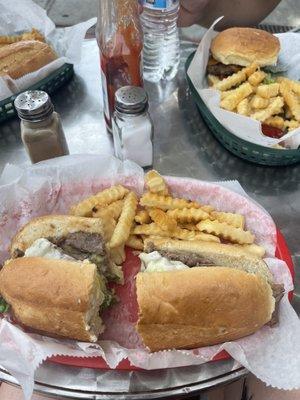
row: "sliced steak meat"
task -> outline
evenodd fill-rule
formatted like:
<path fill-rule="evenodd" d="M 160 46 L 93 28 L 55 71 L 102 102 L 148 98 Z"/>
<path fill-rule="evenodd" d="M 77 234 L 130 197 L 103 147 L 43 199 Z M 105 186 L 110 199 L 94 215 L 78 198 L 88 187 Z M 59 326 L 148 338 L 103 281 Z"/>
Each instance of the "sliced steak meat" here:
<path fill-rule="evenodd" d="M 70 233 L 66 236 L 62 238 L 57 239 L 53 238 L 49 238 L 50 241 L 55 244 L 59 247 L 68 255 L 78 260 L 83 260 L 88 259 L 92 262 L 96 264 L 100 272 L 106 275 L 109 269 L 110 261 L 106 251 L 105 243 L 101 235 L 96 233 L 91 233 L 79 231 L 79 232 Z"/>
<path fill-rule="evenodd" d="M 179 261 L 190 267 L 194 267 L 204 265 L 214 265 L 214 263 L 210 260 L 198 254 L 190 253 L 184 253 L 173 251 L 169 251 L 159 250 L 159 253 L 164 257 L 170 260 L 175 261 Z"/>
<path fill-rule="evenodd" d="M 271 327 L 277 324 L 279 320 L 279 305 L 280 301 L 284 295 L 285 292 L 283 284 L 272 284 L 271 286 L 273 294 L 273 296 L 275 299 L 275 308 L 270 321 L 268 324 Z"/>
<path fill-rule="evenodd" d="M 73 248 L 81 251 L 81 252 L 98 254 L 99 255 L 105 255 L 106 252 L 104 240 L 100 234 L 95 233 L 79 232 L 69 233 L 63 240 L 63 245 L 73 247 Z M 60 243 L 57 244 L 61 247 Z"/>

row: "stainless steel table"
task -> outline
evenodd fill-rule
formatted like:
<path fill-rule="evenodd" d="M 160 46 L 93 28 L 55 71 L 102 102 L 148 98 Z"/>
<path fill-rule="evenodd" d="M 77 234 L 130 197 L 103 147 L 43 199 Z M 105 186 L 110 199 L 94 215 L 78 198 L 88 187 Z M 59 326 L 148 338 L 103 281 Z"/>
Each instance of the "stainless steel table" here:
<path fill-rule="evenodd" d="M 250 196 L 262 204 L 271 214 L 284 235 L 291 251 L 297 274 L 294 306 L 300 314 L 299 247 L 300 225 L 300 165 L 281 168 L 263 167 L 248 163 L 231 155 L 216 141 L 203 122 L 190 96 L 185 79 L 184 68 L 185 59 L 195 48 L 194 43 L 182 41 L 182 64 L 177 79 L 172 82 L 158 85 L 146 84 L 150 97 L 150 109 L 155 125 L 155 152 L 154 167 L 164 174 L 197 178 L 212 181 L 238 179 Z M 245 375 L 247 371 L 229 359 L 228 361 L 214 362 L 203 365 L 176 369 L 176 382 L 173 370 L 164 371 L 122 372 L 112 371 L 108 372 L 74 368 L 45 363 L 37 370 L 35 390 L 49 395 L 70 398 L 101 399 L 149 399 L 175 397 L 194 394 L 237 379 Z M 112 152 L 111 138 L 106 134 L 104 122 L 100 109 L 100 90 L 98 52 L 95 40 L 87 40 L 84 44 L 81 64 L 76 69 L 75 79 L 53 96 L 55 107 L 62 117 L 71 153 L 103 153 Z M 19 122 L 15 119 L 0 126 L 0 165 L 1 171 L 7 162 L 14 163 L 29 163 L 20 139 Z M 9 374 L 0 367 L 0 379 L 13 384 L 18 384 Z M 129 376 L 132 383 L 128 386 Z"/>

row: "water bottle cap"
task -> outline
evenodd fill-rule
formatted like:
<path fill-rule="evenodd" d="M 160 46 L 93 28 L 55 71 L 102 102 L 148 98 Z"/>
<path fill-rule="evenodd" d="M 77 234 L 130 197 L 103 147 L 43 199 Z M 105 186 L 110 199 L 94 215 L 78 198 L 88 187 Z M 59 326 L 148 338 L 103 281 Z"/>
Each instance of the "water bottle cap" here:
<path fill-rule="evenodd" d="M 54 108 L 49 96 L 46 92 L 37 90 L 33 90 L 24 92 L 17 96 L 14 102 L 15 107 L 17 112 L 20 119 L 27 121 L 38 122 L 43 120 L 53 113 Z"/>
<path fill-rule="evenodd" d="M 115 96 L 115 109 L 121 113 L 132 114 L 138 114 L 144 112 L 148 107 L 148 97 L 146 92 L 143 88 L 134 86 L 124 86 L 116 91 Z"/>

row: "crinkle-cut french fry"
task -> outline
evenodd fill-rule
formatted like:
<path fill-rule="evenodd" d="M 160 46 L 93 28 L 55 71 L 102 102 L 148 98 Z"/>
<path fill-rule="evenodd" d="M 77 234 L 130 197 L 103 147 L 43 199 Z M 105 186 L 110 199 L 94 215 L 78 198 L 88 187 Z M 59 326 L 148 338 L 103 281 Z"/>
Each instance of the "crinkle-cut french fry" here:
<path fill-rule="evenodd" d="M 271 117 L 265 120 L 265 124 L 279 129 L 283 129 L 284 127 L 284 122 L 285 122 L 283 118 L 279 116 L 273 116 L 275 117 Z"/>
<path fill-rule="evenodd" d="M 288 79 L 289 78 L 283 77 L 279 77 L 275 80 L 279 83 L 284 83 L 284 86 L 287 86 L 292 90 L 298 95 L 300 95 L 300 82 Z"/>
<path fill-rule="evenodd" d="M 97 206 L 93 208 L 93 217 L 95 217 L 95 218 L 103 216 L 103 215 L 108 213 L 116 220 L 118 219 L 121 213 L 123 207 L 124 201 L 125 200 L 118 200 L 106 206 L 97 207 Z"/>
<path fill-rule="evenodd" d="M 259 67 L 259 65 L 255 62 L 254 62 L 248 66 L 244 68 L 243 69 L 243 70 L 245 73 L 248 79 Z"/>
<path fill-rule="evenodd" d="M 240 102 L 251 94 L 253 90 L 251 85 L 247 82 L 242 84 L 224 99 L 221 101 L 220 106 L 225 109 L 231 111 L 235 109 Z"/>
<path fill-rule="evenodd" d="M 236 228 L 230 225 L 216 221 L 205 220 L 198 223 L 197 226 L 200 231 L 202 231 L 213 234 L 222 238 L 226 240 L 230 240 L 232 242 L 242 244 L 252 244 L 255 238 L 253 234 L 249 231 L 245 231 L 239 228 Z"/>
<path fill-rule="evenodd" d="M 279 83 L 275 82 L 277 83 L 265 84 L 259 85 L 256 90 L 256 94 L 259 96 L 266 98 L 269 98 L 277 96 L 279 92 Z"/>
<path fill-rule="evenodd" d="M 221 91 L 225 91 L 240 84 L 246 80 L 248 78 L 247 77 L 246 73 L 242 70 L 222 80 L 213 86 L 216 89 Z"/>
<path fill-rule="evenodd" d="M 139 237 L 135 235 L 130 235 L 127 241 L 126 242 L 126 246 L 133 248 L 133 249 L 142 251 L 144 248 L 143 240 Z"/>
<path fill-rule="evenodd" d="M 166 183 L 164 179 L 157 171 L 153 170 L 152 170 L 145 174 L 145 184 L 149 192 L 158 194 L 163 195 L 168 195 L 168 189 Z"/>
<path fill-rule="evenodd" d="M 70 210 L 70 214 L 78 216 L 92 216 L 94 206 L 95 207 L 107 205 L 123 198 L 128 193 L 128 189 L 127 189 L 120 185 L 116 185 L 118 186 L 113 186 L 85 199 L 77 205 L 72 206 Z"/>
<path fill-rule="evenodd" d="M 151 219 L 148 211 L 146 210 L 139 210 L 136 214 L 135 218 L 135 222 L 139 223 L 140 224 L 146 224 L 150 223 Z"/>
<path fill-rule="evenodd" d="M 134 219 L 138 202 L 137 196 L 134 192 L 130 192 L 130 193 L 126 195 L 123 208 L 117 224 L 109 244 L 111 248 L 117 247 L 125 243 L 129 237 L 131 228 L 134 221 Z"/>
<path fill-rule="evenodd" d="M 293 116 L 297 121 L 300 121 L 300 103 L 298 99 L 298 97 L 291 89 L 290 85 L 284 80 L 280 83 L 280 92 L 283 97 Z"/>
<path fill-rule="evenodd" d="M 162 229 L 166 231 L 172 231 L 176 229 L 177 228 L 177 224 L 176 220 L 172 218 L 163 211 L 159 209 L 150 209 L 149 214 L 153 222 Z"/>
<path fill-rule="evenodd" d="M 189 223 L 179 223 L 178 225 L 181 229 L 185 229 L 193 231 L 198 231 L 198 229 L 196 225 L 197 224 Z"/>
<path fill-rule="evenodd" d="M 117 247 L 113 248 L 110 249 L 110 258 L 115 264 L 119 266 L 122 265 L 126 258 L 124 246 L 124 244 Z"/>
<path fill-rule="evenodd" d="M 268 107 L 270 101 L 269 100 L 269 99 L 262 97 L 258 95 L 254 95 L 252 99 L 251 100 L 250 104 L 252 108 L 257 109 L 264 109 Z"/>
<path fill-rule="evenodd" d="M 167 231 L 163 230 L 154 223 L 144 225 L 139 225 L 134 228 L 133 234 L 142 235 L 152 236 L 169 237 L 175 238 L 183 240 L 196 240 L 209 241 L 220 242 L 219 238 L 213 235 L 204 234 L 200 232 L 186 230 L 184 229 L 178 228 L 172 231 Z"/>
<path fill-rule="evenodd" d="M 171 210 L 167 211 L 167 214 L 171 217 L 180 222 L 198 222 L 201 220 L 209 218 L 209 213 L 208 213 L 200 208 L 196 209 L 197 208 L 182 208 L 184 209 L 179 209 Z"/>
<path fill-rule="evenodd" d="M 230 89 L 232 90 L 228 90 L 226 91 L 220 92 L 221 100 L 225 99 L 226 97 L 235 92 L 235 89 Z"/>
<path fill-rule="evenodd" d="M 238 228 L 244 229 L 245 224 L 245 220 L 244 215 L 227 212 L 217 212 L 215 211 L 210 214 L 211 219 L 226 223 L 235 227 Z"/>
<path fill-rule="evenodd" d="M 191 201 L 184 199 L 173 198 L 170 196 L 165 196 L 159 195 L 152 193 L 147 192 L 141 197 L 140 202 L 141 205 L 147 207 L 158 208 L 164 210 L 188 208 L 201 208 L 201 204 Z"/>
<path fill-rule="evenodd" d="M 11 35 L 13 36 L 6 35 L 2 35 L 4 36 L 0 36 L 0 45 L 7 45 L 15 43 L 22 40 L 22 35 Z"/>
<path fill-rule="evenodd" d="M 218 78 L 217 76 L 210 74 L 208 74 L 207 77 L 208 82 L 209 86 L 212 86 L 218 83 L 219 82 L 220 82 L 219 76 Z"/>
<path fill-rule="evenodd" d="M 251 112 L 251 108 L 250 103 L 248 98 L 244 98 L 237 106 L 237 113 L 241 115 L 248 116 L 249 116 Z"/>
<path fill-rule="evenodd" d="M 206 212 L 209 213 L 213 211 L 214 211 L 214 207 L 210 205 L 204 205 L 200 207 L 202 208 L 201 209 Z"/>
<path fill-rule="evenodd" d="M 242 245 L 238 244 L 234 244 L 234 246 L 246 251 L 251 254 L 260 258 L 263 258 L 266 252 L 264 248 L 261 246 L 255 244 L 251 244 L 247 245 L 248 244 Z"/>
<path fill-rule="evenodd" d="M 300 124 L 300 122 L 295 120 L 285 120 L 284 123 L 284 127 L 290 131 L 291 131 L 295 129 L 299 128 Z"/>
<path fill-rule="evenodd" d="M 259 70 L 250 75 L 248 79 L 249 83 L 253 86 L 257 86 L 264 80 L 267 75 L 264 71 Z"/>
<path fill-rule="evenodd" d="M 266 109 L 260 110 L 250 115 L 253 118 L 259 121 L 263 122 L 272 116 L 281 112 L 284 102 L 282 97 L 278 96 L 271 100 L 269 105 Z"/>

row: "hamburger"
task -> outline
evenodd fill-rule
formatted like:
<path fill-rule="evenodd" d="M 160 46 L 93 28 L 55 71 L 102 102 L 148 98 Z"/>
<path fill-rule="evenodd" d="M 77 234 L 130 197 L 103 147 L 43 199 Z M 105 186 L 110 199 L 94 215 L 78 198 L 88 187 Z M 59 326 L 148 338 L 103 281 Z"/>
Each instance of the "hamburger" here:
<path fill-rule="evenodd" d="M 251 28 L 241 28 L 233 27 L 225 30 L 219 33 L 213 40 L 211 44 L 211 56 L 208 62 L 207 69 L 207 73 L 216 77 L 223 79 L 237 72 L 243 68 L 253 63 L 257 63 L 261 68 L 276 65 L 278 56 L 280 49 L 280 43 L 277 37 L 263 30 Z"/>
<path fill-rule="evenodd" d="M 108 228 L 102 219 L 60 215 L 50 215 L 33 219 L 19 231 L 12 241 L 10 250 L 11 259 L 6 262 L 0 273 L 0 294 L 11 308 L 13 316 L 19 323 L 42 333 L 84 341 L 96 341 L 99 334 L 103 332 L 105 327 L 100 317 L 100 313 L 116 301 L 115 293 L 106 286 L 110 282 L 123 283 L 123 273 L 121 267 L 115 265 L 110 259 L 109 250 L 106 243 L 111 234 L 112 223 Z"/>
<path fill-rule="evenodd" d="M 274 284 L 272 275 L 263 260 L 231 245 L 205 242 L 194 242 L 174 240 L 159 238 L 146 239 L 144 252 L 140 256 L 143 266 L 142 272 L 137 275 L 137 297 L 139 308 L 139 319 L 137 325 L 137 329 L 142 338 L 145 345 L 152 351 L 156 351 L 168 349 L 186 349 L 212 345 L 240 338 L 252 334 L 266 324 L 274 325 L 278 319 L 278 304 L 284 293 L 284 285 Z"/>

